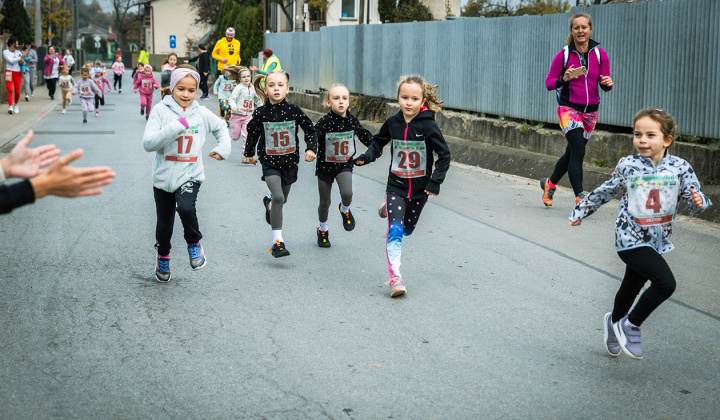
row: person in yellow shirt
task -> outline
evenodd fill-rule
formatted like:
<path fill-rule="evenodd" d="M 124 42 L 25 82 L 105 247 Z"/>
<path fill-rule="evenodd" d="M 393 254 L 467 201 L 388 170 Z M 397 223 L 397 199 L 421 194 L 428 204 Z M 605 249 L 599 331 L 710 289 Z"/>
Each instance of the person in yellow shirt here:
<path fill-rule="evenodd" d="M 222 73 L 223 69 L 226 65 L 231 66 L 239 65 L 241 60 L 240 55 L 240 42 L 234 39 L 235 35 L 235 29 L 229 26 L 226 31 L 225 38 L 218 40 L 212 52 L 212 57 L 218 61 L 217 68 L 216 77 L 219 77 Z"/>

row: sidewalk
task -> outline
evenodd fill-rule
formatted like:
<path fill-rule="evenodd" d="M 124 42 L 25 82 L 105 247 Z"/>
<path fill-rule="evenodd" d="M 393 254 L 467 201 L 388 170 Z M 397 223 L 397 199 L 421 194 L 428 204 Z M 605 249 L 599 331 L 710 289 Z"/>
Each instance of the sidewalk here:
<path fill-rule="evenodd" d="M 55 100 L 49 100 L 46 86 L 38 86 L 35 92 L 35 96 L 31 97 L 29 102 L 24 100 L 24 91 L 20 98 L 19 107 L 20 113 L 11 115 L 7 112 L 7 103 L 1 105 L 0 112 L 0 128 L 0 153 L 8 153 L 2 149 L 8 143 L 14 143 L 48 114 L 54 110 L 56 106 L 62 106 L 59 87 Z"/>

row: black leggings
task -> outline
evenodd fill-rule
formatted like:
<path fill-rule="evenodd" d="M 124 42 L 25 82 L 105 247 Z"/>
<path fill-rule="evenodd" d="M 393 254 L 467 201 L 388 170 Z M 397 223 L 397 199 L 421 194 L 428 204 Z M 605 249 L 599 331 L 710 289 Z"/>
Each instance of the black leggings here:
<path fill-rule="evenodd" d="M 117 90 L 119 86 L 120 91 L 122 88 L 122 74 L 114 74 L 114 77 L 113 88 Z"/>
<path fill-rule="evenodd" d="M 616 295 L 612 315 L 612 322 L 617 322 L 629 311 L 629 321 L 639 327 L 644 321 L 658 306 L 672 295 L 676 287 L 676 282 L 672 272 L 663 257 L 651 247 L 644 246 L 617 253 L 626 265 L 626 272 L 619 290 Z M 642 294 L 634 308 L 630 311 L 632 304 L 648 279 L 652 285 Z"/>
<path fill-rule="evenodd" d="M 331 204 L 331 194 L 332 184 L 324 181 L 318 178 L 318 189 L 320 198 L 319 202 L 318 211 L 319 221 L 322 223 L 327 222 L 329 209 Z M 345 171 L 339 173 L 335 178 L 337 182 L 340 193 L 342 204 L 346 206 L 351 206 L 353 193 L 352 190 L 352 171 Z"/>
<path fill-rule="evenodd" d="M 164 256 L 169 254 L 171 247 L 171 241 L 175 218 L 175 210 L 177 212 L 183 225 L 185 241 L 189 244 L 198 243 L 203 236 L 199 230 L 198 220 L 196 214 L 196 203 L 199 190 L 200 184 L 196 182 L 187 182 L 177 190 L 171 193 L 153 187 L 156 206 L 157 223 L 156 224 L 156 247 L 158 254 Z"/>
<path fill-rule="evenodd" d="M 56 90 L 57 78 L 46 78 L 45 81 L 47 85 L 48 89 L 49 96 L 54 99 L 54 97 Z"/>
<path fill-rule="evenodd" d="M 208 85 L 207 83 L 208 79 L 208 75 L 203 74 L 205 73 L 200 72 L 200 80 L 199 87 L 202 92 L 202 97 L 207 97 L 208 95 Z"/>
<path fill-rule="evenodd" d="M 565 153 L 561 156 L 557 162 L 550 180 L 553 184 L 557 184 L 567 172 L 574 192 L 576 196 L 583 191 L 583 170 L 582 166 L 585 153 L 585 148 L 587 141 L 583 136 L 583 129 L 579 128 L 567 132 L 565 136 L 568 143 Z"/>
<path fill-rule="evenodd" d="M 104 96 L 95 95 L 94 100 L 94 105 L 96 110 L 100 109 L 99 108 L 99 105 L 105 105 L 104 102 Z"/>

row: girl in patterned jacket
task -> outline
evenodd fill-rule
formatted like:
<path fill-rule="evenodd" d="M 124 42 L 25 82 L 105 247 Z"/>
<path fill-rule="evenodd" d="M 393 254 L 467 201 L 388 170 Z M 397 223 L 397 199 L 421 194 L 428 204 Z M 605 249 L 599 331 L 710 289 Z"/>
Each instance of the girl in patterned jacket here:
<path fill-rule="evenodd" d="M 297 181 L 300 143 L 298 137 L 298 129 L 302 128 L 307 146 L 304 155 L 305 161 L 312 162 L 316 158 L 317 144 L 315 129 L 312 122 L 299 107 L 286 101 L 286 97 L 288 93 L 289 75 L 283 71 L 268 72 L 267 76 L 257 75 L 252 83 L 260 97 L 265 100 L 264 105 L 256 109 L 248 126 L 248 136 L 245 149 L 243 163 L 256 163 L 254 157 L 256 149 L 262 168 L 263 178 L 271 193 L 263 198 L 266 222 L 272 227 L 273 244 L 269 251 L 276 258 L 289 255 L 282 235 L 283 207 L 286 202 L 292 184 Z M 259 86 L 265 78 L 264 89 Z"/>
<path fill-rule="evenodd" d="M 696 174 L 688 162 L 670 154 L 667 148 L 671 145 L 677 130 L 673 117 L 665 111 L 657 109 L 645 109 L 635 114 L 633 143 L 637 154 L 620 159 L 611 178 L 589 194 L 577 204 L 569 218 L 572 226 L 579 226 L 582 220 L 621 192 L 622 196 L 616 219 L 616 251 L 626 265 L 625 275 L 615 298 L 613 311 L 604 315 L 604 347 L 611 356 L 618 356 L 621 351 L 633 359 L 642 359 L 640 326 L 651 313 L 675 291 L 676 283 L 673 274 L 662 255 L 675 248 L 669 240 L 672 231 L 678 203 L 682 201 L 693 214 L 699 214 L 713 204 L 702 192 Z M 631 309 L 633 303 L 648 279 L 652 284 L 640 297 L 636 305 Z"/>
<path fill-rule="evenodd" d="M 372 135 L 368 130 L 364 129 L 355 116 L 349 113 L 350 97 L 348 89 L 343 84 L 333 84 L 327 92 L 326 106 L 331 110 L 317 122 L 315 126 L 318 140 L 318 153 L 316 167 L 316 173 L 320 198 L 318 207 L 319 225 L 317 229 L 317 243 L 319 247 L 330 247 L 328 227 L 328 213 L 331 202 L 331 191 L 333 182 L 337 180 L 341 201 L 339 208 L 342 218 L 343 226 L 346 231 L 352 231 L 355 226 L 355 220 L 350 209 L 353 194 L 352 189 L 352 174 L 354 163 L 352 159 L 356 152 L 355 141 L 355 135 L 366 147 L 372 143 Z"/>

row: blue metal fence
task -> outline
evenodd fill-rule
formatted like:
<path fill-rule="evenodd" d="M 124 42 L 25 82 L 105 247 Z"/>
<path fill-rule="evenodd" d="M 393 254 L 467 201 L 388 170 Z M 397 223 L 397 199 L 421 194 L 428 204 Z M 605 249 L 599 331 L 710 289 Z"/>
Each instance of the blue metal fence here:
<path fill-rule="evenodd" d="M 545 90 L 544 83 L 552 58 L 562 47 L 568 32 L 568 20 L 572 13 L 586 12 L 592 15 L 594 24 L 593 37 L 609 55 L 614 86 L 613 92 L 602 93 L 598 123 L 629 126 L 635 111 L 649 106 L 666 109 L 676 117 L 681 133 L 720 138 L 720 83 L 717 70 L 720 66 L 720 55 L 716 51 L 720 41 L 720 0 L 666 0 L 572 8 L 570 14 L 374 25 L 323 27 L 319 32 L 266 34 L 266 46 L 274 50 L 284 67 L 291 75 L 291 85 L 295 90 L 318 91 L 338 82 L 346 84 L 353 93 L 394 97 L 398 78 L 405 74 L 421 74 L 430 82 L 439 85 L 438 92 L 446 107 L 541 121 L 556 122 L 554 93 Z"/>

